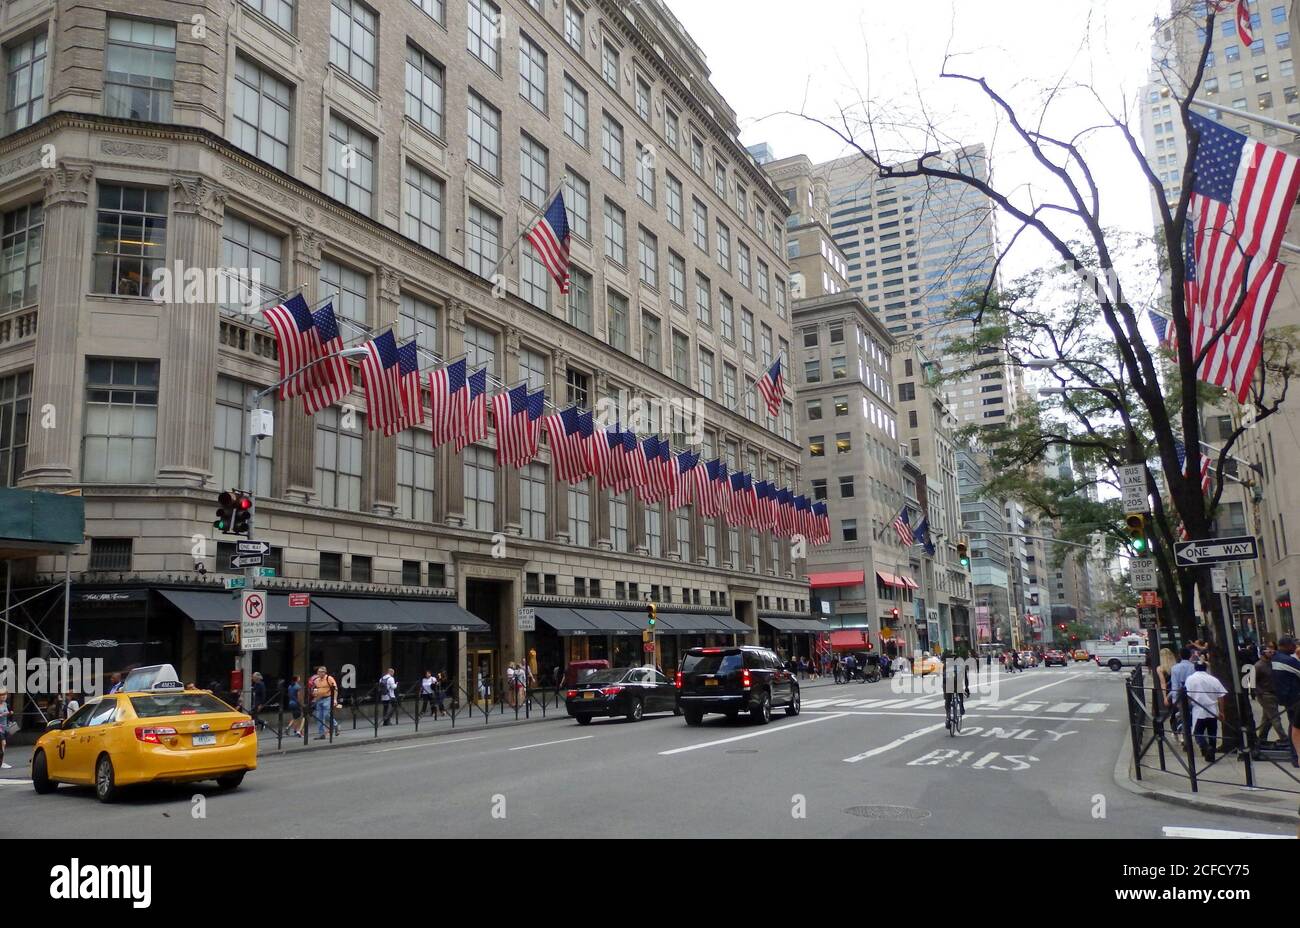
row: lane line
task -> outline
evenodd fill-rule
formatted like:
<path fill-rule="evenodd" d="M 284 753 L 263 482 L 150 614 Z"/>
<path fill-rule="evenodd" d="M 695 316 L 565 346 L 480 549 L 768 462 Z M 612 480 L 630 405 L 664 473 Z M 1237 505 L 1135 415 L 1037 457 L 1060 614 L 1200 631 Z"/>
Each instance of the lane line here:
<path fill-rule="evenodd" d="M 925 735 L 945 727 L 946 722 L 923 728 L 888 743 L 859 754 L 843 759 L 844 763 L 856 763 L 862 760 L 884 753 Z"/>
<path fill-rule="evenodd" d="M 433 741 L 426 743 L 399 746 L 366 751 L 365 754 L 376 754 L 420 748 L 436 747 L 441 745 L 464 742 L 482 740 L 488 736 L 476 736 L 473 737 Z"/>
<path fill-rule="evenodd" d="M 1099 714 L 1104 711 L 1108 707 L 1108 703 L 1087 703 L 1078 710 L 1078 714 Z"/>
<path fill-rule="evenodd" d="M 1163 826 L 1163 836 L 1169 838 L 1220 839 L 1286 839 L 1295 840 L 1294 836 L 1282 834 L 1272 834 L 1241 832 L 1217 829 L 1177 826 Z"/>
<path fill-rule="evenodd" d="M 1045 711 L 1054 713 L 1059 712 L 1064 713 L 1069 712 L 1081 704 L 1074 702 L 1063 702 L 1052 706 Z"/>
<path fill-rule="evenodd" d="M 762 730 L 713 741 L 699 743 L 666 751 L 659 752 L 659 756 L 668 756 L 739 741 L 764 735 L 778 733 L 802 726 L 826 721 L 841 717 L 848 713 L 837 712 L 824 715 L 820 717 L 782 725 L 778 727 L 767 727 Z"/>
<path fill-rule="evenodd" d="M 1027 696 L 1061 684 L 1077 678 L 1076 674 L 1030 690 L 1017 694 L 1014 698 L 1000 701 L 999 708 L 1017 702 L 1024 700 Z"/>
<path fill-rule="evenodd" d="M 1057 723 L 1066 722 L 1085 722 L 1100 721 L 1113 722 L 1119 720 L 1052 716 L 1029 716 L 1014 714 L 978 714 L 968 711 L 963 718 L 970 719 L 996 719 L 1037 720 Z M 873 716 L 908 718 L 906 717 L 927 718 L 944 717 L 942 713 L 935 712 L 905 711 L 837 710 L 837 714 L 849 716 Z M 818 710 L 806 710 L 814 713 Z"/>
<path fill-rule="evenodd" d="M 518 751 L 537 747 L 548 746 L 592 739 L 595 735 L 586 735 L 577 737 L 514 747 L 507 750 L 512 751 Z"/>

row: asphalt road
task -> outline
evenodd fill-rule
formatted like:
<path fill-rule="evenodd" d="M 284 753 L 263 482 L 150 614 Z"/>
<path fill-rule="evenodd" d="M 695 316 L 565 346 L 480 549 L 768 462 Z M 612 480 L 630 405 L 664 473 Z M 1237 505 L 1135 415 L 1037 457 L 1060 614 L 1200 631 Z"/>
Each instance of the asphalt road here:
<path fill-rule="evenodd" d="M 108 807 L 97 803 L 88 788 L 66 788 L 43 798 L 17 782 L 0 787 L 0 835 L 7 837 L 383 837 L 387 836 L 538 837 L 1109 837 L 1160 838 L 1166 825 L 1294 836 L 1294 827 L 1185 809 L 1133 795 L 1114 784 L 1114 767 L 1126 729 L 1121 675 L 1084 664 L 998 677 L 997 701 L 975 696 L 960 738 L 944 731 L 942 696 L 892 691 L 890 682 L 806 688 L 804 712 L 795 719 L 778 712 L 767 727 L 711 716 L 697 729 L 672 716 L 649 717 L 637 724 L 615 719 L 581 727 L 567 720 L 497 729 L 463 728 L 448 736 L 267 758 L 238 791 L 222 794 L 207 786 L 147 789 Z"/>

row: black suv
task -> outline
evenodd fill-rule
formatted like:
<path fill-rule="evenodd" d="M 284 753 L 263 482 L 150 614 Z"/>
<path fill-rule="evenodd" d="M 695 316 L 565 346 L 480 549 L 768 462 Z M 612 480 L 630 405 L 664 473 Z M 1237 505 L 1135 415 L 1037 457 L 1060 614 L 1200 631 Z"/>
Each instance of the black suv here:
<path fill-rule="evenodd" d="M 800 688 L 797 678 L 783 667 L 776 654 L 766 648 L 751 646 L 699 647 L 689 649 L 683 657 L 676 678 L 678 703 L 688 725 L 701 725 L 705 713 L 722 713 L 733 722 L 743 710 L 749 712 L 754 722 L 765 725 L 770 719 L 773 708 L 783 706 L 787 715 L 798 715 L 800 711 Z"/>

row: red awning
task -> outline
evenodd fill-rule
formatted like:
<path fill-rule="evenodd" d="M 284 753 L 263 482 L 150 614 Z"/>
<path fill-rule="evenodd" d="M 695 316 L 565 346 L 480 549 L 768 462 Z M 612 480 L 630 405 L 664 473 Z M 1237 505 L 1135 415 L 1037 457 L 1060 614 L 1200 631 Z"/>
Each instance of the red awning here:
<path fill-rule="evenodd" d="M 896 579 L 900 580 L 906 587 L 914 590 L 919 589 L 919 585 L 910 577 L 903 575 L 898 575 Z"/>
<path fill-rule="evenodd" d="M 865 582 L 865 571 L 839 571 L 813 574 L 809 574 L 809 584 L 812 589 L 861 585 Z"/>
<path fill-rule="evenodd" d="M 901 575 L 897 575 L 884 571 L 876 571 L 877 575 L 881 582 L 887 586 L 903 589 L 919 589 L 918 585 L 912 578 Z"/>
<path fill-rule="evenodd" d="M 838 630 L 830 632 L 831 646 L 833 650 L 864 650 L 869 642 L 869 628 L 850 630 Z"/>

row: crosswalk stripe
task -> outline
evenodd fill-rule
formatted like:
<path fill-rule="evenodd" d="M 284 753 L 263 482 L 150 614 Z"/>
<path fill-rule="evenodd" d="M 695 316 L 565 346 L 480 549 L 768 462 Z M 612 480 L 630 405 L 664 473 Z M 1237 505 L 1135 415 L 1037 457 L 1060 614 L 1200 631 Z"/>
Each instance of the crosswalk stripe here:
<path fill-rule="evenodd" d="M 877 704 L 874 708 L 895 707 L 908 700 L 895 699 L 893 700 L 886 700 Z"/>
<path fill-rule="evenodd" d="M 1173 826 L 1163 826 L 1162 830 L 1165 837 L 1172 838 L 1219 839 L 1294 839 L 1290 835 L 1241 832 L 1225 830 L 1193 827 Z"/>
<path fill-rule="evenodd" d="M 1106 710 L 1108 703 L 1087 703 L 1078 710 L 1078 714 L 1098 714 Z"/>
<path fill-rule="evenodd" d="M 1015 710 L 1018 711 L 1031 712 L 1040 710 L 1045 704 L 1040 702 L 1036 702 L 1034 703 L 1026 703 L 1015 706 Z"/>
<path fill-rule="evenodd" d="M 1044 711 L 1051 713 L 1055 713 L 1059 712 L 1064 713 L 1070 711 L 1081 704 L 1074 702 L 1062 702 L 1048 708 Z"/>
<path fill-rule="evenodd" d="M 902 704 L 897 706 L 896 708 L 903 708 L 919 706 L 932 700 L 932 696 L 928 695 L 922 697 L 904 701 Z"/>

